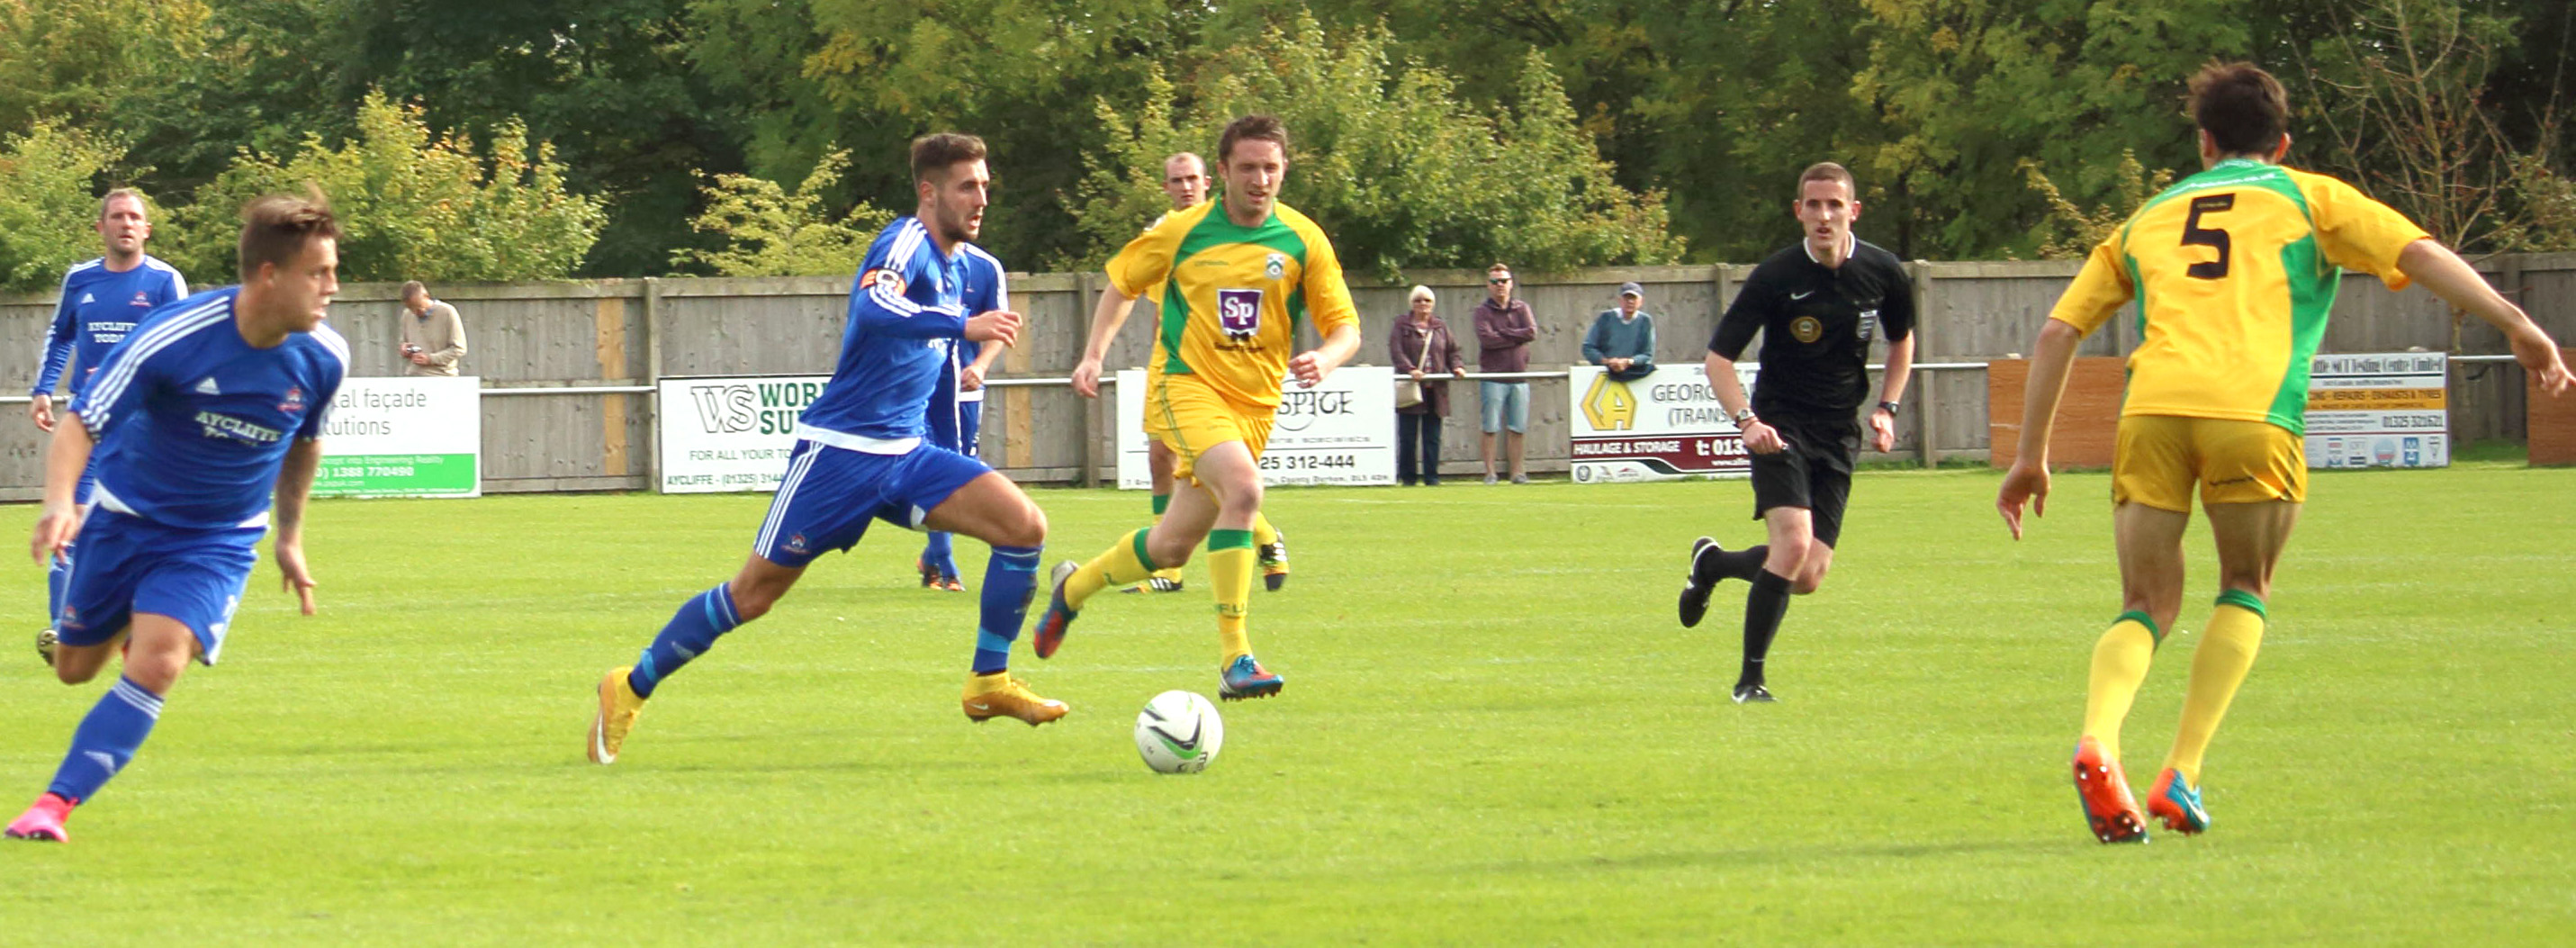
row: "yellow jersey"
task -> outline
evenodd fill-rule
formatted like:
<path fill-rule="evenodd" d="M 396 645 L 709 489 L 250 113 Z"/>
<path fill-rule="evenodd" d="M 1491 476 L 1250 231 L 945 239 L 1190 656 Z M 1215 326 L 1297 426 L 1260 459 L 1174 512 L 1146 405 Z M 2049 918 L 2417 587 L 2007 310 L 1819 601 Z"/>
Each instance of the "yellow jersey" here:
<path fill-rule="evenodd" d="M 2302 435 L 2312 359 L 2320 345 L 2343 268 L 2373 273 L 2394 290 L 2410 282 L 2395 266 L 2401 250 L 2427 233 L 2402 215 L 2337 179 L 2246 159 L 2230 159 L 2183 180 L 2154 197 L 2093 252 L 2050 316 L 2089 335 L 2132 298 L 2137 299 L 2142 342 L 2130 356 L 2123 415 L 2164 415 L 2268 422 Z"/>
<path fill-rule="evenodd" d="M 1220 199 L 1168 214 L 1121 250 L 1106 266 L 1107 275 L 1122 296 L 1139 297 L 1159 285 L 1163 290 L 1154 354 L 1148 365 L 1150 385 L 1167 375 L 1192 374 L 1230 400 L 1252 408 L 1271 409 L 1277 405 L 1299 324 L 1312 317 L 1320 333 L 1329 334 L 1343 326 L 1358 327 L 1358 316 L 1332 245 L 1314 221 L 1284 205 L 1274 205 L 1274 213 L 1258 227 L 1238 227 L 1222 212 Z"/>

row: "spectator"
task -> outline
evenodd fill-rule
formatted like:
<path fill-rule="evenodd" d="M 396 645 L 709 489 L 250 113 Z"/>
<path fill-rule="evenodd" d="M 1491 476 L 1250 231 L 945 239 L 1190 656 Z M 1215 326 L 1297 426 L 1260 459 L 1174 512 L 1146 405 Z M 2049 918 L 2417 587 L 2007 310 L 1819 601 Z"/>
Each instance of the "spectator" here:
<path fill-rule="evenodd" d="M 1479 304 L 1474 315 L 1474 327 L 1480 342 L 1479 369 L 1487 373 L 1515 373 L 1527 371 L 1527 346 L 1535 340 L 1537 327 L 1530 306 L 1512 296 L 1515 283 L 1511 270 L 1500 262 L 1488 268 L 1488 299 Z M 1508 473 L 1512 484 L 1528 483 L 1524 462 L 1525 434 L 1528 420 L 1530 384 L 1525 380 L 1486 380 L 1480 382 L 1481 450 L 1485 484 L 1496 484 L 1496 435 L 1507 428 Z"/>
<path fill-rule="evenodd" d="M 1620 286 L 1618 308 L 1601 312 L 1585 337 L 1581 352 L 1588 363 L 1603 366 L 1614 380 L 1631 381 L 1650 375 L 1654 369 L 1655 334 L 1651 315 L 1642 311 L 1642 287 L 1633 281 Z"/>
<path fill-rule="evenodd" d="M 458 376 L 457 363 L 468 350 L 459 314 L 452 305 L 431 298 L 421 281 L 408 281 L 401 289 L 403 305 L 410 318 L 401 320 L 401 352 L 407 363 L 403 374 L 410 376 Z"/>
<path fill-rule="evenodd" d="M 1449 411 L 1446 380 L 1432 377 L 1444 373 L 1462 377 L 1466 374 L 1458 345 L 1443 322 L 1434 314 L 1435 298 L 1432 290 L 1418 284 L 1410 292 L 1411 311 L 1397 321 L 1389 344 L 1395 370 L 1419 387 L 1419 400 L 1407 406 L 1399 396 L 1397 463 L 1399 480 L 1408 487 L 1418 482 L 1437 487 L 1443 422 Z"/>

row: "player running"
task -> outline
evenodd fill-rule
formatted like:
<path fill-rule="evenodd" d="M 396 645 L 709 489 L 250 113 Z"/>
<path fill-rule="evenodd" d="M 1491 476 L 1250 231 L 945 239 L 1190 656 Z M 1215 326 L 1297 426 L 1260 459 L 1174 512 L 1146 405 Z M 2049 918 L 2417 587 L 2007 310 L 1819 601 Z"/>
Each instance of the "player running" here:
<path fill-rule="evenodd" d="M 1183 211 L 1204 202 L 1210 181 L 1203 160 L 1192 152 L 1178 152 L 1165 160 L 1163 188 L 1175 212 Z M 1279 591 L 1289 576 L 1289 567 L 1284 537 L 1263 514 L 1256 513 L 1253 524 L 1256 559 L 1268 591 Z M 1145 425 L 1148 436 L 1148 462 L 1152 511 L 1158 520 L 1166 513 L 1175 483 L 1174 471 L 1175 455 L 1163 441 L 1153 436 L 1150 418 Z M 1177 564 L 1156 570 L 1147 580 L 1125 588 L 1126 592 L 1178 592 L 1184 588 L 1183 573 Z M 1158 312 L 1162 311 L 1166 283 L 1156 283 L 1146 288 L 1145 298 L 1154 303 Z M 1158 218 L 1148 230 L 1165 220 Z"/>
<path fill-rule="evenodd" d="M 1139 582 L 1159 568 L 1180 566 L 1203 539 L 1208 549 L 1221 649 L 1221 698 L 1236 699 L 1276 695 L 1285 683 L 1251 655 L 1246 619 L 1255 558 L 1252 529 L 1264 494 L 1258 467 L 1287 372 L 1312 387 L 1356 353 L 1360 340 L 1357 315 L 1332 246 L 1311 219 L 1275 201 L 1288 170 L 1287 131 L 1276 117 L 1255 115 L 1236 119 L 1220 135 L 1219 158 L 1227 189 L 1223 199 L 1172 212 L 1124 248 L 1106 267 L 1111 282 L 1098 301 L 1084 355 L 1071 378 L 1078 394 L 1096 398 L 1104 353 L 1137 297 L 1158 284 L 1169 287 L 1146 384 L 1148 431 L 1174 452 L 1176 477 L 1191 488 L 1177 491 L 1161 521 L 1132 533 L 1081 567 L 1067 561 L 1054 571 L 1051 603 L 1037 626 L 1033 650 L 1042 659 L 1054 654 L 1079 609 L 1102 589 Z M 1292 357 L 1296 326 L 1311 314 L 1323 334 L 1321 347 Z"/>
<path fill-rule="evenodd" d="M 916 215 L 895 220 L 875 237 L 853 286 L 839 365 L 821 395 L 805 408 L 794 431 L 798 440 L 747 562 L 734 578 L 687 600 L 631 667 L 610 670 L 598 684 L 599 707 L 586 746 L 594 763 L 611 764 L 657 685 L 711 647 L 720 636 L 767 613 L 823 552 L 849 550 L 877 518 L 903 527 L 962 532 L 990 544 L 975 651 L 961 704 L 970 721 L 1008 716 L 1038 726 L 1067 714 L 1065 703 L 1039 697 L 1007 671 L 1008 653 L 1024 623 L 1046 530 L 1044 514 L 1013 482 L 974 459 L 925 441 L 932 389 L 957 340 L 1014 343 L 1022 318 L 1010 311 L 964 312 L 965 243 L 978 235 L 990 188 L 983 141 L 973 136 L 943 132 L 914 140 L 910 155 L 918 202 Z"/>
<path fill-rule="evenodd" d="M 1699 624 L 1715 584 L 1724 577 L 1748 581 L 1741 671 L 1731 695 L 1736 703 L 1775 701 L 1765 682 L 1765 660 L 1792 596 L 1817 590 L 1833 562 L 1861 438 L 1856 412 L 1868 392 L 1866 361 L 1873 332 L 1881 329 L 1889 342 L 1879 400 L 1868 418 L 1872 448 L 1883 452 L 1893 447 L 1893 420 L 1910 375 L 1916 306 L 1912 284 L 1894 254 L 1856 238 L 1850 228 L 1861 212 L 1852 177 L 1841 165 L 1825 161 L 1803 171 L 1792 212 L 1806 230 L 1803 241 L 1775 253 L 1754 270 L 1722 317 L 1709 343 L 1704 369 L 1713 392 L 1738 426 L 1749 454 L 1756 518 L 1765 521 L 1768 543 L 1731 553 L 1706 536 L 1695 540 L 1678 614 L 1685 628 Z M 1759 375 L 1749 403 L 1734 365 L 1757 331 L 1763 336 Z"/>
<path fill-rule="evenodd" d="M 104 256 L 71 267 L 66 273 L 30 398 L 29 415 L 40 431 L 51 432 L 55 426 L 52 396 L 66 369 L 76 359 L 78 371 L 71 389 L 77 394 L 111 348 L 123 339 L 147 312 L 190 295 L 186 281 L 176 268 L 142 251 L 153 230 L 140 192 L 122 188 L 110 191 L 103 199 L 95 226 L 104 244 Z M 52 624 L 61 611 L 63 590 L 75 552 L 70 544 L 51 560 L 48 577 L 48 626 L 38 634 L 39 652 L 49 654 L 57 635 Z M 79 505 L 90 503 L 95 474 L 84 470 L 75 495 Z"/>
<path fill-rule="evenodd" d="M 4 831 L 12 838 L 67 841 L 64 820 L 133 758 L 159 718 L 166 697 L 190 660 L 215 664 L 273 511 L 278 532 L 272 548 L 286 585 L 311 615 L 313 583 L 301 548 L 303 515 L 320 456 L 319 438 L 347 367 L 347 344 L 322 320 L 337 289 L 336 221 L 319 193 L 307 197 L 267 196 L 248 204 L 237 248 L 243 284 L 202 293 L 152 311 L 100 362 L 97 374 L 75 395 L 47 450 L 44 505 L 30 544 L 40 562 L 78 536 L 82 554 L 68 581 L 52 666 L 66 685 L 91 681 L 124 640 L 123 673 L 73 733 L 70 749 L 46 792 Z M 85 512 L 74 492 L 96 449 L 95 508 Z"/>
<path fill-rule="evenodd" d="M 2279 166 L 2289 147 L 2286 94 L 2274 77 L 2249 63 L 2212 64 L 2190 80 L 2190 104 L 2205 169 L 2155 196 L 2097 248 L 2057 304 L 2035 343 L 2018 457 L 2000 487 L 1996 507 L 2017 540 L 2024 503 L 2044 514 L 2051 428 L 2078 343 L 2133 298 L 2141 301 L 2142 342 L 2131 355 L 2113 466 L 2114 525 L 2124 609 L 2094 646 L 2083 726 L 2071 768 L 2088 823 L 2101 842 L 2145 842 L 2149 831 L 2121 767 L 2119 731 L 2159 643 L 2178 616 L 2184 581 L 2183 541 L 2195 486 L 2215 540 L 2222 591 L 2192 661 L 2181 722 L 2146 809 L 2172 831 L 2199 834 L 2212 822 L 2200 799 L 2203 753 L 2255 656 L 2266 624 L 2271 578 L 2307 493 L 2302 434 L 2311 362 L 2321 341 L 2342 267 L 2374 273 L 2394 290 L 2414 281 L 2503 331 L 2519 363 L 2551 394 L 2567 390 L 2570 375 L 2550 337 L 2419 226 L 2339 180 Z"/>
<path fill-rule="evenodd" d="M 933 386 L 926 417 L 929 442 L 971 458 L 980 458 L 979 442 L 981 411 L 985 396 L 984 377 L 1003 348 L 959 338 Z M 972 243 L 958 245 L 963 256 L 964 286 L 962 297 L 965 313 L 1009 311 L 1006 275 L 998 259 Z M 953 552 L 953 534 L 947 531 L 927 530 L 925 546 L 915 565 L 923 588 L 957 592 L 965 591 Z"/>

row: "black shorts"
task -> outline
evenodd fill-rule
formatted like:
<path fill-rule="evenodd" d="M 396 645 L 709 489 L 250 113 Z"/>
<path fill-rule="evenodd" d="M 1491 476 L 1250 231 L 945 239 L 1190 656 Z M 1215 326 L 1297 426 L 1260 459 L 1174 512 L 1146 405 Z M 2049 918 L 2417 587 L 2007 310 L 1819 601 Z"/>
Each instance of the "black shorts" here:
<path fill-rule="evenodd" d="M 1754 518 L 1758 520 L 1772 507 L 1806 508 L 1812 514 L 1814 538 L 1830 548 L 1838 541 L 1861 437 L 1861 426 L 1856 419 L 1825 420 L 1784 417 L 1762 419 L 1781 434 L 1787 449 L 1775 454 L 1750 454 L 1750 468 L 1756 503 Z"/>

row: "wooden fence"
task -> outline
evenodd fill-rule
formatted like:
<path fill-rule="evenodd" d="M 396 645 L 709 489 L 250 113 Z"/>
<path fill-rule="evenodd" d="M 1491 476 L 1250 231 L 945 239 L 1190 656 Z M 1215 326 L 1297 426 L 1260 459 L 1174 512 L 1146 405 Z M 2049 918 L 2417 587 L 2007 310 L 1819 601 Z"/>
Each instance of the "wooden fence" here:
<path fill-rule="evenodd" d="M 830 372 L 836 360 L 849 280 L 836 278 L 658 279 L 433 287 L 462 312 L 471 348 L 462 368 L 484 380 L 484 478 L 487 492 L 650 488 L 654 461 L 653 399 L 643 388 L 666 376 Z M 1912 264 L 1923 305 L 1917 362 L 1972 366 L 1921 373 L 1908 397 L 1895 455 L 1936 460 L 1984 460 L 1988 447 L 1985 360 L 2024 352 L 2077 265 L 2069 261 Z M 1014 275 L 1014 303 L 1030 320 L 1022 344 L 1006 355 L 996 378 L 1032 380 L 999 388 L 987 403 L 982 449 L 987 459 L 1022 480 L 1062 482 L 1112 478 L 1109 401 L 1085 402 L 1059 382 L 1078 360 L 1101 274 Z M 1641 282 L 1658 331 L 1657 359 L 1673 365 L 1697 362 L 1718 316 L 1752 267 L 1729 264 L 1525 274 L 1521 291 L 1541 323 L 1530 361 L 1533 370 L 1562 368 L 1578 361 L 1581 337 L 1624 280 Z M 2429 350 L 2479 355 L 2505 352 L 2501 337 L 2474 319 L 2456 326 L 2444 306 L 2419 288 L 2393 293 L 2371 277 L 2346 278 L 2324 346 L 2326 352 Z M 2523 439 L 2527 395 L 2521 370 L 2509 364 L 2456 364 L 2452 381 L 2452 432 L 2462 440 Z M 2561 340 L 2576 339 L 2576 253 L 2490 257 L 2479 268 Z M 393 284 L 350 284 L 334 304 L 331 321 L 350 341 L 355 375 L 395 374 L 401 312 Z M 18 341 L 20 357 L 0 362 L 0 407 L 22 414 L 54 300 L 49 295 L 0 296 L 0 337 Z M 1568 393 L 1561 378 L 1534 382 L 1528 448 L 1533 470 L 1566 469 Z M 0 423 L 0 500 L 33 498 L 40 492 L 42 441 L 32 423 Z M 1389 363 L 1388 335 L 1411 285 L 1354 284 L 1366 334 L 1358 363 Z M 1437 271 L 1412 274 L 1439 294 L 1439 312 L 1472 351 L 1472 306 L 1485 295 L 1481 271 Z M 1455 410 L 1447 422 L 1443 464 L 1454 474 L 1476 469 L 1475 385 L 1453 382 Z M 1107 361 L 1112 369 L 1143 364 L 1152 304 L 1140 302 Z M 2123 317 L 2084 344 L 2085 355 L 2119 355 L 2135 344 L 2135 319 Z"/>

